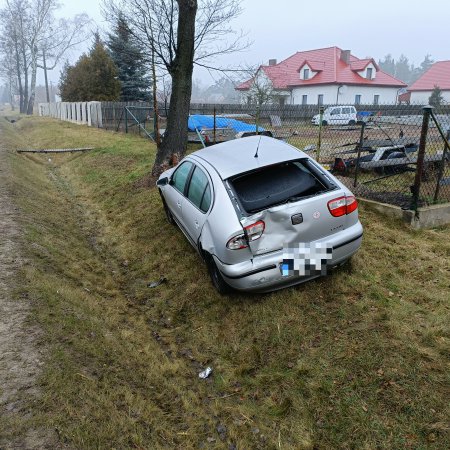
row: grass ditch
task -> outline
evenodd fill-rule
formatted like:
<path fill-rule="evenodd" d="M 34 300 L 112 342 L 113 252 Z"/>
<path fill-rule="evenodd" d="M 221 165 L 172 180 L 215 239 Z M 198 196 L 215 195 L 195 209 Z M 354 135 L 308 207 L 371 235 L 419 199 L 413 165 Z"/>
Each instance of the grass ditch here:
<path fill-rule="evenodd" d="M 26 117 L 14 124 L 2 124 L 2 139 L 13 149 L 23 147 L 68 147 L 95 146 L 96 150 L 82 155 L 31 156 L 11 154 L 17 202 L 24 217 L 26 251 L 31 262 L 24 267 L 22 293 L 33 301 L 34 319 L 43 330 L 48 354 L 41 381 L 42 400 L 32 407 L 40 426 L 57 429 L 61 443 L 78 448 L 196 448 L 200 446 L 215 448 L 446 448 L 450 445 L 448 434 L 448 297 L 450 278 L 448 229 L 413 231 L 364 207 L 360 213 L 365 227 L 364 245 L 349 265 L 324 278 L 268 295 L 220 297 L 210 284 L 205 267 L 178 229 L 166 223 L 156 188 L 144 188 L 140 182 L 150 170 L 156 149 L 147 141 L 136 136 L 112 133 L 48 119 Z M 208 364 L 215 370 L 208 380 L 200 380 L 196 374 Z M 150 290 L 146 284 L 165 276 L 168 282 Z"/>

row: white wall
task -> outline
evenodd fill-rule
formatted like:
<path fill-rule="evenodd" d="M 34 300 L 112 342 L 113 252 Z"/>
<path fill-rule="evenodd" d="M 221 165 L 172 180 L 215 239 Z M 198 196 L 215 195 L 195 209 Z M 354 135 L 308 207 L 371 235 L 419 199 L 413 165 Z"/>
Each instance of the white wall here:
<path fill-rule="evenodd" d="M 410 103 L 413 104 L 427 105 L 429 101 L 429 97 L 431 96 L 432 91 L 413 91 L 412 93 L 411 91 L 411 96 Z M 442 96 L 444 99 L 444 101 L 450 103 L 450 91 L 442 91 Z"/>
<path fill-rule="evenodd" d="M 299 74 L 299 78 L 303 80 L 304 78 L 304 69 L 308 69 L 309 71 L 309 78 L 307 79 L 312 79 L 318 72 L 312 70 L 310 66 L 307 63 L 302 66 L 300 71 Z"/>
<path fill-rule="evenodd" d="M 374 95 L 379 95 L 379 104 L 395 104 L 397 95 L 397 88 L 369 86 L 346 86 L 340 90 L 339 96 L 337 95 L 338 85 L 325 85 L 321 86 L 310 86 L 294 88 L 292 94 L 292 104 L 302 104 L 302 95 L 308 95 L 308 104 L 316 105 L 318 101 L 318 94 L 324 94 L 323 104 L 355 104 L 355 97 L 357 94 L 361 95 L 361 104 L 374 104 Z"/>

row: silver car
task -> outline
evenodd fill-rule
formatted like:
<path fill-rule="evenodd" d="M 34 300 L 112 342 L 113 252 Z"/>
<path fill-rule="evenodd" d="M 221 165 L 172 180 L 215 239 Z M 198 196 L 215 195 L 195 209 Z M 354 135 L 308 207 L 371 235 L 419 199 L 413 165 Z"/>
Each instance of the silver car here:
<path fill-rule="evenodd" d="M 215 288 L 221 293 L 226 293 L 232 289 L 243 291 L 266 292 L 297 284 L 322 275 L 347 261 L 361 246 L 363 230 L 358 217 L 357 200 L 347 188 L 309 156 L 289 144 L 264 136 L 253 136 L 216 145 L 197 151 L 184 158 L 177 166 L 164 172 L 157 182 L 168 221 L 178 226 L 205 262 Z"/>

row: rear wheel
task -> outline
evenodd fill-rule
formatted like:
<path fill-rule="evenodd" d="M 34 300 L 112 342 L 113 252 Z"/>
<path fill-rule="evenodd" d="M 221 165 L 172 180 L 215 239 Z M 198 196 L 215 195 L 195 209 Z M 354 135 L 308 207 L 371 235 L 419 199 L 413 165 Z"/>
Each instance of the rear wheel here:
<path fill-rule="evenodd" d="M 208 270 L 212 283 L 217 291 L 222 295 L 228 294 L 232 292 L 232 288 L 226 283 L 215 262 L 211 255 L 207 255 L 206 261 Z"/>

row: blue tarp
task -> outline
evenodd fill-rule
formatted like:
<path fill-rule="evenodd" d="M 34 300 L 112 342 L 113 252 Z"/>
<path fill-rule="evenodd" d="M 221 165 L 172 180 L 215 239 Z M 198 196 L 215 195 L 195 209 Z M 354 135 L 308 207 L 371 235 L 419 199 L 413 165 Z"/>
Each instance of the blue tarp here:
<path fill-rule="evenodd" d="M 236 132 L 256 132 L 256 125 L 248 124 L 239 120 L 216 116 L 216 128 L 232 128 Z M 200 131 L 204 129 L 214 129 L 214 116 L 198 115 L 190 115 L 188 122 L 188 130 L 195 132 L 197 128 Z M 265 131 L 263 127 L 259 126 L 257 131 Z"/>

